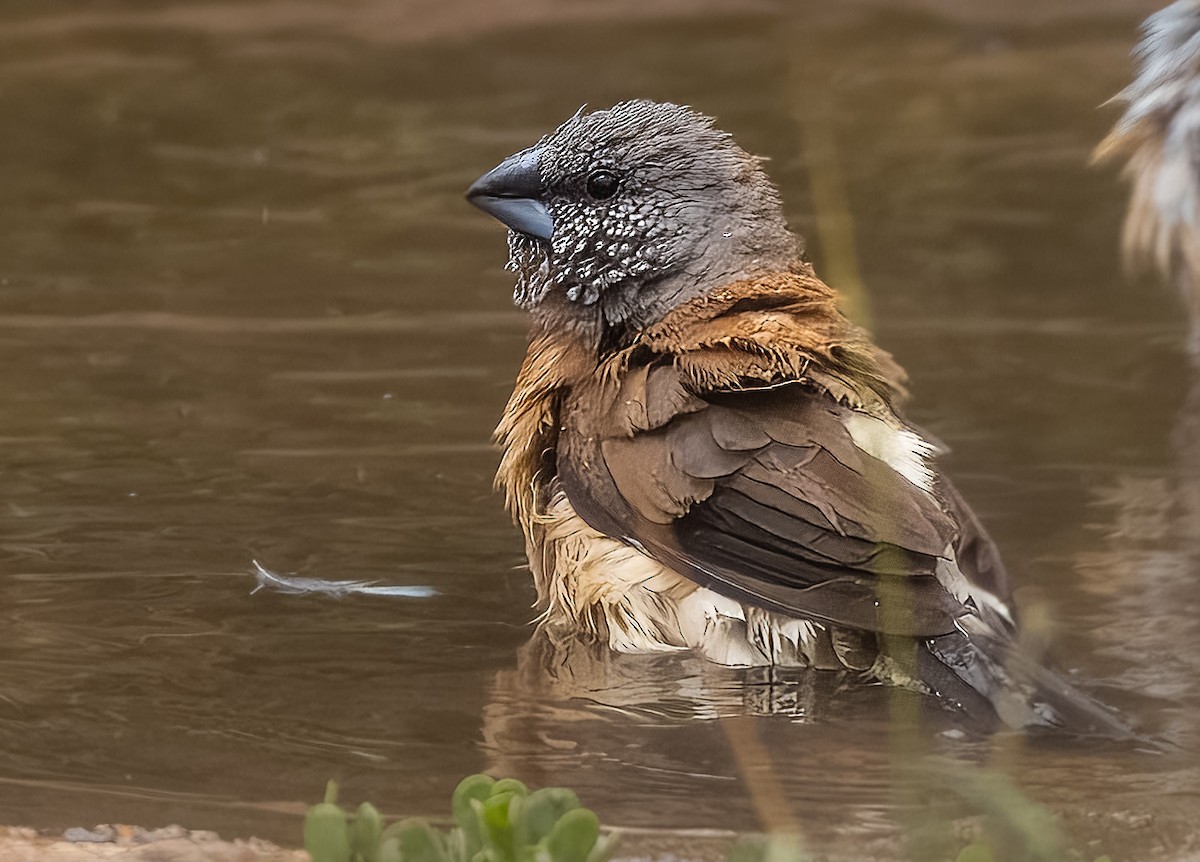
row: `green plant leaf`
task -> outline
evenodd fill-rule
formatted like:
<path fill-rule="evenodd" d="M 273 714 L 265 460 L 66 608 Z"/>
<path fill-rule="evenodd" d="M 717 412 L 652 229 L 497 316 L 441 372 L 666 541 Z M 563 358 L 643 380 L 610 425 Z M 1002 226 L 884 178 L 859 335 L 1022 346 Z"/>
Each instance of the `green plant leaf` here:
<path fill-rule="evenodd" d="M 382 819 L 376 808 L 369 803 L 363 802 L 358 808 L 354 822 L 350 829 L 350 840 L 352 852 L 359 855 L 364 862 L 377 862 L 377 851 L 382 831 Z"/>
<path fill-rule="evenodd" d="M 496 781 L 491 790 L 491 795 L 498 795 L 504 793 L 513 793 L 523 797 L 529 795 L 528 787 L 522 782 L 515 779 L 507 778 Z"/>
<path fill-rule="evenodd" d="M 510 796 L 507 811 L 508 824 L 512 834 L 511 844 L 514 858 L 522 856 L 522 850 L 526 845 L 524 822 L 525 815 L 524 804 L 527 798 L 515 793 Z"/>
<path fill-rule="evenodd" d="M 304 840 L 313 862 L 608 862 L 616 843 L 616 835 L 600 837 L 597 815 L 581 806 L 576 793 L 564 788 L 545 788 L 531 793 L 525 784 L 515 779 L 494 780 L 486 775 L 472 775 L 460 782 L 453 795 L 452 806 L 455 825 L 448 833 L 432 827 L 423 819 L 408 819 L 384 828 L 380 813 L 370 803 L 363 803 L 351 817 L 336 804 L 338 789 L 336 782 L 328 782 L 324 802 L 310 808 L 305 819 Z"/>
<path fill-rule="evenodd" d="M 557 822 L 551 832 L 541 844 L 554 862 L 586 862 L 599 837 L 599 821 L 595 813 L 585 808 L 577 808 L 564 814 Z"/>
<path fill-rule="evenodd" d="M 477 816 L 473 808 L 472 802 L 481 802 L 491 795 L 492 789 L 497 782 L 489 776 L 480 774 L 467 777 L 460 782 L 454 792 L 452 800 L 452 816 L 457 826 L 462 830 L 465 841 L 465 856 L 462 862 L 469 862 L 482 848 L 483 843 Z"/>
<path fill-rule="evenodd" d="M 305 848 L 312 858 L 312 862 L 350 862 L 351 850 L 349 832 L 344 812 L 334 803 L 324 802 L 309 808 L 304 820 L 303 839 Z"/>
<path fill-rule="evenodd" d="M 398 839 L 393 837 L 382 840 L 377 847 L 376 856 L 376 862 L 403 862 Z"/>
<path fill-rule="evenodd" d="M 424 819 L 411 818 L 393 824 L 383 831 L 380 845 L 395 841 L 402 862 L 448 862 L 442 833 L 428 824 Z"/>
<path fill-rule="evenodd" d="M 481 803 L 476 801 L 473 805 L 475 809 L 485 852 L 490 862 L 515 862 L 514 841 L 513 831 L 509 816 L 509 805 L 516 795 L 511 790 L 492 795 Z"/>
<path fill-rule="evenodd" d="M 472 852 L 468 851 L 466 834 L 461 828 L 453 827 L 445 837 L 444 846 L 448 862 L 471 862 Z"/>
<path fill-rule="evenodd" d="M 450 805 L 450 814 L 454 817 L 455 825 L 462 830 L 467 840 L 468 860 L 481 850 L 485 843 L 479 832 L 479 820 L 472 803 L 485 801 L 487 797 L 492 795 L 492 789 L 496 784 L 496 778 L 481 776 L 468 776 L 459 781 Z"/>
<path fill-rule="evenodd" d="M 573 791 L 565 788 L 544 788 L 531 792 L 521 803 L 518 814 L 513 814 L 514 828 L 518 836 L 518 845 L 535 845 L 551 833 L 555 825 L 564 814 L 580 807 L 579 799 Z"/>

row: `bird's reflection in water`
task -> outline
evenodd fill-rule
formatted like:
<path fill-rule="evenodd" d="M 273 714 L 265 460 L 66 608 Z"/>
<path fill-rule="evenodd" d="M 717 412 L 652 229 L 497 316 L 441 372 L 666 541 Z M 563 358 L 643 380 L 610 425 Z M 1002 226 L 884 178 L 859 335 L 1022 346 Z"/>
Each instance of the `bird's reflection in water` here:
<path fill-rule="evenodd" d="M 965 715 L 950 713 L 935 699 L 828 671 L 740 669 L 719 666 L 686 653 L 643 656 L 616 654 L 577 642 L 555 644 L 539 633 L 520 649 L 515 668 L 496 674 L 483 715 L 483 744 L 487 771 L 539 786 L 569 785 L 612 826 L 641 828 L 626 839 L 625 851 L 640 854 L 646 837 L 690 830 L 758 830 L 775 825 L 766 808 L 786 813 L 811 850 L 839 858 L 953 858 L 982 814 L 999 830 L 1017 830 L 1026 817 L 1051 811 L 1081 822 L 1108 804 L 1139 813 L 1160 804 L 1144 788 L 1168 782 L 1188 793 L 1195 768 L 1140 749 L 1138 743 L 1080 741 L 1065 735 L 982 734 L 964 725 Z M 1088 836 L 1113 849 L 1141 840 L 1087 823 Z M 910 843 L 919 838 L 943 843 L 911 855 Z M 1157 679 L 1180 679 L 1177 668 L 1163 667 Z M 1015 787 L 1031 788 L 1031 802 Z"/>
<path fill-rule="evenodd" d="M 580 639 L 554 639 L 539 628 L 518 653 L 517 669 L 498 675 L 497 692 L 519 692 L 530 700 L 581 701 L 605 709 L 651 719 L 711 719 L 733 714 L 783 715 L 800 722 L 815 721 L 837 692 L 863 685 L 845 673 L 792 671 L 769 668 L 736 668 L 716 664 L 685 650 L 644 655 L 616 654 L 605 646 Z"/>
<path fill-rule="evenodd" d="M 686 652 L 639 656 L 617 654 L 580 642 L 555 643 L 539 632 L 519 651 L 516 668 L 497 674 L 483 716 L 484 747 L 489 771 L 540 785 L 567 784 L 587 800 L 589 788 L 622 787 L 625 797 L 605 812 L 619 825 L 653 826 L 663 823 L 755 830 L 763 825 L 749 786 L 758 770 L 772 771 L 791 811 L 803 812 L 803 829 L 811 837 L 829 830 L 831 839 L 864 829 L 876 835 L 883 829 L 881 812 L 894 810 L 898 770 L 896 745 L 914 737 L 970 761 L 986 752 L 986 742 L 961 730 L 961 716 L 951 716 L 937 700 L 895 688 L 867 683 L 844 672 L 722 667 Z M 753 742 L 754 751 L 741 750 L 730 726 L 734 721 Z M 656 801 L 653 812 L 644 805 L 648 795 Z"/>

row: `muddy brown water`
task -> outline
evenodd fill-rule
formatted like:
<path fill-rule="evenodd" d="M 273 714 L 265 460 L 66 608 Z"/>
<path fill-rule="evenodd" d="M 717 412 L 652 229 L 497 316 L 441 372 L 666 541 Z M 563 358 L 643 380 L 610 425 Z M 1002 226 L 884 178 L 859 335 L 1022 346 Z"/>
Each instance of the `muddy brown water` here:
<path fill-rule="evenodd" d="M 1121 858 L 1171 858 L 1196 849 L 1200 651 L 1200 393 L 1182 355 L 1184 320 L 1169 290 L 1122 277 L 1115 243 L 1125 196 L 1112 172 L 1087 168 L 1088 153 L 1115 115 L 1099 105 L 1123 84 L 1134 27 L 1152 4 L 1047 2 L 974 9 L 956 4 L 571 3 L 142 3 L 102 0 L 0 9 L 0 775 L 0 821 L 50 829 L 120 820 L 298 842 L 298 814 L 336 776 L 350 801 L 370 798 L 390 813 L 440 814 L 458 778 L 485 767 L 539 784 L 570 784 L 610 824 L 659 830 L 719 829 L 755 829 L 762 823 L 748 786 L 774 787 L 815 848 L 853 858 L 858 847 L 903 849 L 916 821 L 972 782 L 943 765 L 942 784 L 911 786 L 911 766 L 930 751 L 990 780 L 1002 777 L 1063 821 L 1076 847 Z M 510 304 L 502 230 L 461 200 L 469 181 L 576 110 L 636 95 L 687 102 L 715 115 L 750 150 L 764 155 L 820 271 L 852 292 L 855 312 L 912 373 L 915 419 L 953 447 L 946 466 L 995 534 L 1035 619 L 1048 619 L 1058 661 L 1144 728 L 1184 747 L 1164 756 L 1134 746 L 969 738 L 914 730 L 888 691 L 802 678 L 781 686 L 679 657 L 622 660 L 550 683 L 525 649 L 532 593 L 519 539 L 489 487 L 497 457 L 487 444 L 522 353 L 526 321 Z M 253 559 L 276 571 L 437 587 L 432 599 L 251 594 Z"/>

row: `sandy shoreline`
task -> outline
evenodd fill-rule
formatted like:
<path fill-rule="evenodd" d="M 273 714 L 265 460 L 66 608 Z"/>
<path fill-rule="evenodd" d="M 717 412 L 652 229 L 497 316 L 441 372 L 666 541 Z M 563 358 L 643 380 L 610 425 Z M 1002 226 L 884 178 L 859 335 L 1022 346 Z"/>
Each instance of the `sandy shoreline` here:
<path fill-rule="evenodd" d="M 58 835 L 43 835 L 28 827 L 0 827 L 0 862 L 87 862 L 112 859 L 145 862 L 308 862 L 309 858 L 304 851 L 281 848 L 269 842 L 254 838 L 224 841 L 216 833 L 173 826 L 150 830 L 140 827 L 119 824 L 88 829 L 75 828 Z"/>

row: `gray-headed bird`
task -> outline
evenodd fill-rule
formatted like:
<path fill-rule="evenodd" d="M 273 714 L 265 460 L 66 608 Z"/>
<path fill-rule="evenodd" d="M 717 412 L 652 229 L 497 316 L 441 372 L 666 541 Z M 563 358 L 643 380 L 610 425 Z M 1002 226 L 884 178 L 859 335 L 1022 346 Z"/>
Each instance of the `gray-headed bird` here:
<path fill-rule="evenodd" d="M 706 116 L 673 104 L 631 100 L 602 111 L 577 114 L 537 144 L 507 159 L 470 186 L 469 200 L 507 225 L 515 302 L 533 317 L 530 345 L 496 436 L 504 452 L 496 481 L 525 537 L 543 631 L 551 638 L 584 638 L 629 653 L 691 649 L 718 663 L 843 670 L 935 695 L 951 707 L 1012 726 L 1045 725 L 1111 731 L 1121 726 L 1108 711 L 1020 653 L 1007 575 L 996 549 L 979 522 L 933 461 L 938 447 L 900 414 L 904 376 L 898 365 L 840 312 L 836 293 L 817 277 L 785 221 L 779 196 L 759 164 Z"/>

